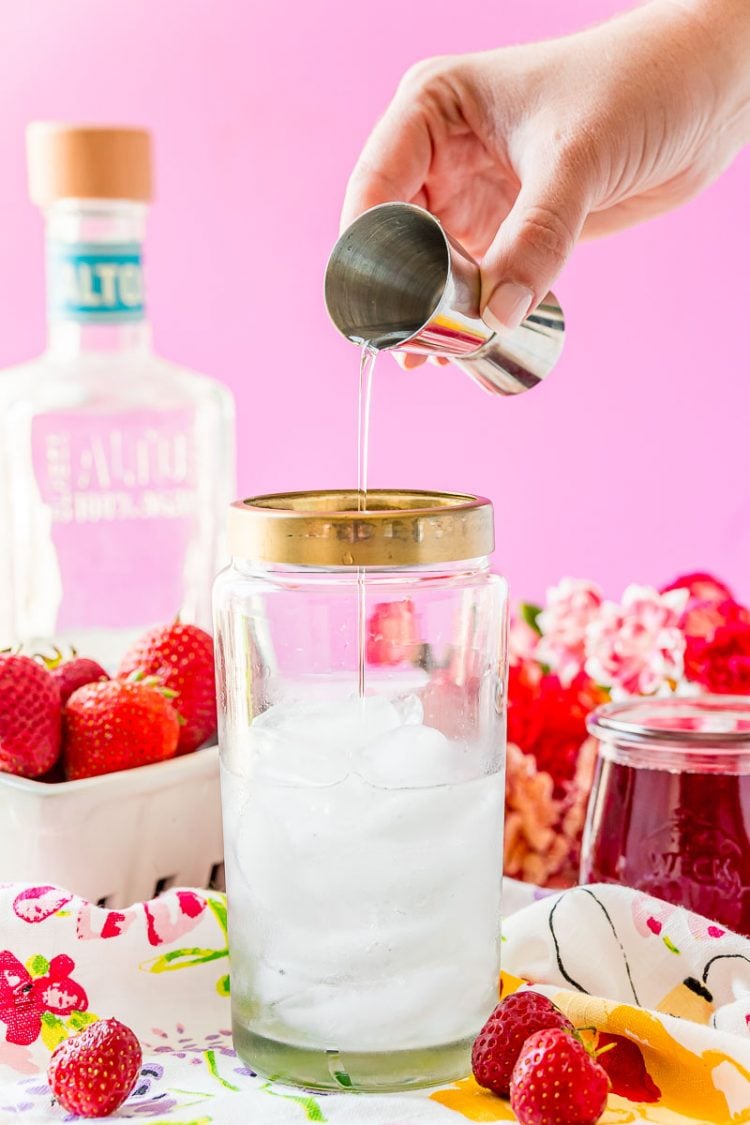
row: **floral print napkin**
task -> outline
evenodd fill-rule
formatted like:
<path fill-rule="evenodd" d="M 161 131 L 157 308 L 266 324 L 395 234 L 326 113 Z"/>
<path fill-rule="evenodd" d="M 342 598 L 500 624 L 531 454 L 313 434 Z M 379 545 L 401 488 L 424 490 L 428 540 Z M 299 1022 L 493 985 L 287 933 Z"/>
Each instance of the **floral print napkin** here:
<path fill-rule="evenodd" d="M 147 1120 L 155 1125 L 264 1125 L 323 1122 L 339 1125 L 416 1125 L 454 1121 L 513 1121 L 507 1103 L 479 1089 L 471 1078 L 437 1090 L 393 1096 L 321 1095 L 275 1085 L 256 1075 L 234 1055 L 229 1027 L 229 969 L 224 896 L 208 892 L 174 888 L 153 901 L 121 910 L 100 909 L 56 886 L 0 886 L 0 1122 L 58 1122 L 74 1119 L 51 1100 L 44 1076 L 50 1052 L 66 1036 L 96 1018 L 114 1016 L 133 1027 L 144 1047 L 144 1065 L 136 1089 L 114 1118 Z M 505 923 L 503 990 L 511 991 L 531 981 L 563 1007 L 577 1025 L 595 1028 L 601 1045 L 614 1042 L 619 1064 L 611 1071 L 615 1088 L 603 1124 L 700 1122 L 733 1125 L 750 1120 L 750 942 L 689 913 L 623 888 L 597 886 L 571 890 L 524 905 L 533 893 L 510 884 L 505 903 L 515 911 Z"/>

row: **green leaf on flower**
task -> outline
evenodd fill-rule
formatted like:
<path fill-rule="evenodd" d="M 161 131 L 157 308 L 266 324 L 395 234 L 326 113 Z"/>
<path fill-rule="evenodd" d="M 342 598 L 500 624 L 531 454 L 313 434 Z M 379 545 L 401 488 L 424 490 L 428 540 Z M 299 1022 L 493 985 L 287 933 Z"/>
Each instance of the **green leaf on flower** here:
<path fill-rule="evenodd" d="M 212 1048 L 204 1052 L 204 1057 L 208 1067 L 209 1072 L 213 1078 L 217 1080 L 221 1085 L 227 1089 L 235 1092 L 239 1092 L 239 1087 L 222 1077 L 219 1073 L 215 1052 Z"/>
<path fill-rule="evenodd" d="M 680 951 L 673 943 L 667 935 L 663 935 L 662 940 L 668 950 L 673 953 L 679 955 Z"/>
<path fill-rule="evenodd" d="M 43 1012 L 41 1016 L 41 1037 L 42 1041 L 49 1051 L 54 1051 L 59 1044 L 68 1038 L 68 1032 L 62 1020 L 58 1017 L 49 1012 Z"/>
<path fill-rule="evenodd" d="M 229 974 L 225 974 L 224 976 L 220 977 L 216 984 L 216 990 L 219 995 L 223 997 L 228 997 L 230 994 L 230 978 Z"/>
<path fill-rule="evenodd" d="M 150 961 L 143 962 L 140 966 L 141 970 L 153 973 L 159 973 L 179 970 L 223 958 L 228 956 L 228 949 L 224 948 L 219 950 L 196 947 L 169 951 Z"/>
<path fill-rule="evenodd" d="M 207 898 L 207 903 L 210 909 L 216 918 L 224 934 L 227 935 L 227 908 L 225 899 L 213 898 Z"/>
<path fill-rule="evenodd" d="M 36 978 L 45 976 L 49 971 L 49 963 L 47 959 L 41 955 L 37 954 L 32 956 L 26 961 L 25 966 L 31 977 Z"/>
<path fill-rule="evenodd" d="M 519 604 L 518 609 L 522 620 L 534 630 L 539 635 L 541 635 L 541 630 L 538 624 L 538 618 L 542 611 L 542 607 L 529 603 L 523 602 Z"/>
<path fill-rule="evenodd" d="M 314 1122 L 326 1123 L 328 1119 L 324 1115 L 319 1103 L 312 1096 L 287 1096 L 289 1100 L 294 1101 L 303 1109 L 308 1120 Z"/>
<path fill-rule="evenodd" d="M 265 1083 L 261 1088 L 262 1091 L 272 1096 L 281 1098 L 298 1104 L 303 1109 L 308 1120 L 315 1122 L 326 1123 L 328 1119 L 324 1115 L 320 1106 L 317 1100 L 310 1096 L 292 1095 L 284 1094 L 276 1090 L 272 1089 L 270 1083 Z"/>
<path fill-rule="evenodd" d="M 88 1011 L 84 1012 L 80 1011 L 73 1011 L 66 1021 L 67 1027 L 72 1031 L 77 1032 L 97 1021 L 99 1018 L 95 1013 Z"/>

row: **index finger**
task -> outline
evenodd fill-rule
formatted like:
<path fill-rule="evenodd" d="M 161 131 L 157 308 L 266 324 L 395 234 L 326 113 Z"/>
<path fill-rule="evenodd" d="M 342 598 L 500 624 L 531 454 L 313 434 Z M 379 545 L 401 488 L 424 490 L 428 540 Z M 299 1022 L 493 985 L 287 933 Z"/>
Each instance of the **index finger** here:
<path fill-rule="evenodd" d="M 422 189 L 431 162 L 432 146 L 426 122 L 421 109 L 412 102 L 407 105 L 397 96 L 376 126 L 365 145 L 347 185 L 341 219 L 342 231 L 362 212 L 381 203 L 396 201 L 412 202 Z"/>

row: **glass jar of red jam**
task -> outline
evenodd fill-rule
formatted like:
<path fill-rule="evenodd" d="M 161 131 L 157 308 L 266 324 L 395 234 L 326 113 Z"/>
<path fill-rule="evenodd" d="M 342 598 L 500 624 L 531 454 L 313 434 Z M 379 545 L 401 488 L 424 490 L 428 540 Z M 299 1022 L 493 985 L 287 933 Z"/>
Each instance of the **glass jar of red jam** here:
<path fill-rule="evenodd" d="M 704 697 L 692 699 L 673 698 L 639 699 L 605 705 L 590 715 L 588 729 L 599 742 L 599 753 L 582 846 L 581 881 L 614 883 L 630 886 L 703 915 L 750 937 L 750 697 Z"/>

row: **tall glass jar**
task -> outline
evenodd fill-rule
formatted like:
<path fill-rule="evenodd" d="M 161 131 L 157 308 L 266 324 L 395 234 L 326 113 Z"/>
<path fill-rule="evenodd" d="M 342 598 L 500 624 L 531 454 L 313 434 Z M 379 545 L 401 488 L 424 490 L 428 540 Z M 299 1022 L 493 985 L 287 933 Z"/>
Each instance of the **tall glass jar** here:
<path fill-rule="evenodd" d="M 487 557 L 494 544 L 490 502 L 472 496 L 375 490 L 361 513 L 356 491 L 263 496 L 233 505 L 230 517 L 231 566 L 216 580 L 215 597 L 226 874 L 228 891 L 234 1039 L 238 1052 L 260 1073 L 314 1088 L 390 1090 L 441 1083 L 468 1074 L 471 1043 L 497 998 L 502 847 L 507 588 L 503 579 L 490 574 Z"/>
<path fill-rule="evenodd" d="M 615 882 L 634 887 L 657 897 L 688 908 L 750 937 L 750 698 L 707 695 L 696 699 L 664 698 L 608 704 L 590 716 L 589 730 L 599 741 L 599 755 L 583 842 L 581 876 L 583 882 Z"/>

